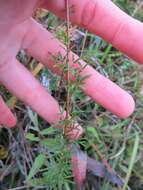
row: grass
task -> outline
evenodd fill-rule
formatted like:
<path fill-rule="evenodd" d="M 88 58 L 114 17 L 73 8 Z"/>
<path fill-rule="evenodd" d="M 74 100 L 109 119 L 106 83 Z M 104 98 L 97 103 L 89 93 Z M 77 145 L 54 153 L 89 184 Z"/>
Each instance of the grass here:
<path fill-rule="evenodd" d="M 141 94 L 142 82 L 142 66 L 138 65 L 116 50 L 98 37 L 78 28 L 73 28 L 74 33 L 70 42 L 73 48 L 72 50 L 80 56 L 102 74 L 109 78 L 131 93 L 136 101 L 136 109 L 133 115 L 129 119 L 122 120 L 113 115 L 94 102 L 88 97 L 84 96 L 80 90 L 76 88 L 77 82 L 70 95 L 67 100 L 65 87 L 66 83 L 62 80 L 60 91 L 58 87 L 60 78 L 53 74 L 47 69 L 42 68 L 41 65 L 37 65 L 36 61 L 30 59 L 30 69 L 35 71 L 32 73 L 37 76 L 43 84 L 60 103 L 62 107 L 66 100 L 68 107 L 72 104 L 71 115 L 84 127 L 85 132 L 81 139 L 77 142 L 81 147 L 85 151 L 91 156 L 97 160 L 101 160 L 98 150 L 110 164 L 113 169 L 125 180 L 123 190 L 127 189 L 127 186 L 134 190 L 143 190 L 143 172 L 142 168 L 143 150 L 143 136 L 142 132 L 143 128 L 142 122 L 143 104 L 143 98 Z M 0 189 L 23 189 L 27 190 L 34 189 L 45 189 L 50 190 L 55 189 L 72 190 L 76 188 L 72 176 L 70 162 L 69 164 L 70 153 L 67 147 L 68 143 L 64 137 L 62 131 L 51 127 L 28 108 L 18 101 L 13 111 L 17 114 L 19 122 L 16 129 L 11 130 L 1 129 L 0 134 L 0 143 L 1 147 L 0 152 L 1 165 L 0 172 Z M 67 34 L 67 27 L 66 23 L 61 21 L 51 14 L 44 12 L 38 18 L 42 23 L 47 25 L 48 29 L 56 35 L 59 39 L 65 43 L 69 40 L 69 34 Z M 143 11 L 140 5 L 141 1 L 117 0 L 116 3 L 129 14 L 143 21 Z M 16 101 L 6 90 L 1 87 L 2 95 L 12 108 Z M 101 190 L 106 190 L 113 189 L 112 185 L 104 181 L 98 181 Z M 95 144 L 98 151 L 94 148 Z M 68 64 L 68 59 L 66 63 Z"/>

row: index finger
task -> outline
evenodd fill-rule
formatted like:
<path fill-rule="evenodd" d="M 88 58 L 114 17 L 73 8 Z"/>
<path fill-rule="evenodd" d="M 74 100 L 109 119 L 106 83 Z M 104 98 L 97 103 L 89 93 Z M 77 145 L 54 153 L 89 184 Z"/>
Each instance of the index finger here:
<path fill-rule="evenodd" d="M 1 96 L 0 97 L 0 125 L 3 124 L 1 125 L 6 125 L 8 127 L 13 127 L 16 123 L 16 119 L 13 114 L 12 114 L 10 110 L 6 105 L 3 100 Z"/>
<path fill-rule="evenodd" d="M 134 109 L 134 102 L 132 97 L 126 92 L 114 83 L 100 74 L 96 71 L 89 65 L 83 61 L 78 59 L 80 58 L 72 52 L 69 52 L 69 57 L 68 57 L 70 69 L 75 70 L 80 77 L 84 80 L 80 87 L 84 92 L 85 94 L 89 96 L 94 100 L 105 108 L 109 110 L 116 115 L 122 118 L 128 117 L 132 113 Z M 59 75 L 61 75 L 64 62 L 66 54 L 66 47 L 61 43 L 49 32 L 31 19 L 29 22 L 29 31 L 25 39 L 25 44 L 23 44 L 23 48 L 33 57 L 45 65 L 53 72 Z M 74 81 L 77 76 L 70 72 L 70 81 Z M 57 63 L 58 63 L 60 67 L 56 67 Z"/>
<path fill-rule="evenodd" d="M 79 1 L 75 0 L 71 0 L 69 1 L 70 5 L 70 18 L 71 22 L 87 29 L 94 34 L 98 35 L 118 49 L 127 55 L 131 58 L 140 63 L 143 63 L 143 40 L 142 36 L 143 32 L 143 24 L 140 22 L 132 18 L 125 13 L 121 10 L 113 3 L 109 0 L 85 0 Z M 49 1 L 45 0 L 45 4 L 43 6 L 48 9 L 52 11 L 52 12 L 60 17 L 65 18 L 66 18 L 65 0 L 55 0 Z"/>

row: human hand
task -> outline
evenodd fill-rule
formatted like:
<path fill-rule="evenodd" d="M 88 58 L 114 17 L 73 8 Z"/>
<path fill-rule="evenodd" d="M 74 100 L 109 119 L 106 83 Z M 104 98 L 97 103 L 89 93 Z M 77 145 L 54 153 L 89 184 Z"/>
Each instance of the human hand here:
<path fill-rule="evenodd" d="M 0 79 L 0 83 L 2 84 L 13 94 L 28 105 L 42 117 L 50 123 L 52 124 L 57 123 L 60 119 L 66 117 L 60 115 L 60 109 L 56 100 L 52 98 L 30 73 L 23 65 L 16 60 L 16 56 L 19 50 L 23 49 L 54 72 L 60 75 L 61 71 L 56 67 L 54 67 L 54 62 L 51 58 L 51 54 L 56 56 L 60 53 L 64 57 L 66 53 L 65 47 L 58 40 L 54 38 L 52 34 L 31 18 L 34 8 L 39 7 L 45 8 L 62 18 L 66 17 L 65 0 L 47 0 L 39 1 L 34 0 L 28 1 L 12 0 L 14 1 L 7 0 L 5 1 L 0 1 Z M 109 0 L 85 0 L 79 1 L 73 0 L 69 0 L 71 11 L 70 18 L 71 22 L 87 29 L 91 32 L 98 35 L 110 43 L 115 47 L 129 56 L 138 62 L 143 63 L 143 40 L 141 36 L 143 32 L 143 27 L 142 23 L 130 17 L 124 13 Z M 108 79 L 96 72 L 91 66 L 87 66 L 80 74 L 82 77 L 89 75 L 91 77 L 86 78 L 82 87 L 83 92 L 105 108 L 112 112 L 114 114 L 122 118 L 128 117 L 134 111 L 134 101 L 130 95 Z M 1 98 L 0 99 L 0 123 L 11 127 L 16 124 L 16 120 Z M 69 59 L 71 67 L 76 68 L 80 65 L 78 63 L 74 63 L 73 58 L 78 61 L 78 56 L 70 52 Z M 87 64 L 81 60 L 80 63 L 83 65 Z M 82 131 L 79 125 L 79 131 Z"/>

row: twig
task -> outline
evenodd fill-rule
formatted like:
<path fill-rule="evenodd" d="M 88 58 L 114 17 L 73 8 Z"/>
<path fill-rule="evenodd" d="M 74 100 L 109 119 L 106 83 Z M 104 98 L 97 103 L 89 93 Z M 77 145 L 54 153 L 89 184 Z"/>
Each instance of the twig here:
<path fill-rule="evenodd" d="M 91 144 L 92 148 L 95 150 L 102 161 L 105 166 L 106 166 L 107 170 L 111 173 L 113 172 L 113 170 L 107 161 L 102 154 L 98 149 L 96 145 L 95 144 Z"/>
<path fill-rule="evenodd" d="M 87 38 L 88 31 L 86 30 L 85 34 L 82 45 L 80 57 L 80 59 L 83 55 L 84 50 Z"/>
<path fill-rule="evenodd" d="M 67 86 L 67 90 L 66 105 L 66 119 L 68 122 L 70 115 L 70 91 L 69 87 L 70 83 L 70 66 L 69 62 L 70 46 L 70 39 L 69 41 L 70 35 L 70 16 L 69 18 L 70 14 L 69 5 L 69 0 L 66 0 L 66 13 L 67 29 L 67 41 L 66 48 L 67 46 L 66 59 L 66 70 Z M 64 128 L 64 135 L 66 132 L 66 128 L 68 127 L 67 124 L 66 124 Z"/>

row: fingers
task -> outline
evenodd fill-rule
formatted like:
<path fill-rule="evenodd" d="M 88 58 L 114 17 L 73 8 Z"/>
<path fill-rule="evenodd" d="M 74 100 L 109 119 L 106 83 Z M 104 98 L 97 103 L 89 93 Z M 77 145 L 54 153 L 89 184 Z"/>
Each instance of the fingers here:
<path fill-rule="evenodd" d="M 28 105 L 35 111 L 43 118 L 49 122 L 51 124 L 58 124 L 60 120 L 65 118 L 65 113 L 63 113 L 60 109 L 59 105 L 55 99 L 47 92 L 31 74 L 26 68 L 15 59 L 12 59 L 10 65 L 8 62 L 6 67 L 1 70 L 0 71 L 0 82 L 13 94 L 18 98 Z M 79 125 L 73 130 L 72 137 L 76 135 L 75 139 L 76 138 L 78 138 L 80 134 L 81 135 L 82 131 L 81 127 Z M 59 127 L 61 126 L 56 126 Z"/>
<path fill-rule="evenodd" d="M 1 83 L 13 94 L 21 100 L 25 102 L 27 104 L 32 107 L 32 109 L 39 113 L 44 119 L 50 121 L 48 122 L 53 123 L 53 121 L 57 122 L 60 117 L 61 117 L 58 103 L 48 94 L 44 88 L 42 88 L 40 84 L 31 75 L 28 70 L 25 69 L 22 65 L 18 63 L 18 61 L 14 59 L 7 69 L 5 75 L 5 72 L 1 73 L 0 78 Z"/>
<path fill-rule="evenodd" d="M 23 1 L 15 0 L 13 1 L 8 0 L 4 1 L 0 1 L 0 16 L 1 20 L 0 21 L 0 25 L 6 25 L 15 26 L 13 25 L 21 22 L 25 20 L 32 15 L 32 13 L 36 6 L 38 6 L 40 1 L 38 3 L 38 0 L 27 0 Z M 5 14 L 6 13 L 8 14 Z"/>
<path fill-rule="evenodd" d="M 0 95 L 0 125 L 5 125 L 7 127 L 14 127 L 12 126 L 16 125 L 16 119 L 13 115 L 9 109 L 5 104 Z"/>
<path fill-rule="evenodd" d="M 83 83 L 82 88 L 85 93 L 86 94 L 91 97 L 97 102 L 110 111 L 120 117 L 124 118 L 128 116 L 133 112 L 134 108 L 134 102 L 131 96 L 115 84 L 101 75 L 97 72 L 91 67 L 87 65 L 80 74 L 81 78 L 82 77 L 90 76 L 84 80 L 84 85 Z M 25 48 L 26 48 L 28 52 L 38 60 L 43 63 L 54 72 L 60 75 L 61 71 L 58 67 L 53 66 L 56 61 L 55 61 L 59 55 L 60 59 L 57 64 L 61 64 L 65 61 L 61 60 L 61 57 L 65 58 L 66 53 L 66 48 L 56 39 L 52 35 L 37 23 L 31 20 L 31 24 L 30 31 L 25 40 L 26 42 Z M 81 63 L 82 67 L 86 64 L 84 61 L 80 61 L 80 65 L 76 60 L 79 58 L 76 55 L 71 52 L 69 58 L 70 66 L 74 69 L 80 68 Z M 71 75 L 71 79 L 74 80 L 75 78 Z M 53 57 L 55 57 L 55 60 L 54 59 Z"/>
<path fill-rule="evenodd" d="M 79 1 L 75 0 L 71 0 L 69 1 L 70 5 L 70 18 L 73 23 L 85 28 L 86 28 L 91 32 L 101 37 L 105 40 L 112 44 L 115 47 L 126 54 L 133 59 L 140 63 L 143 63 L 143 40 L 142 36 L 143 32 L 143 24 L 140 22 L 130 17 L 122 11 L 110 0 L 85 0 Z M 63 0 L 57 0 L 49 1 L 45 0 L 45 7 L 50 10 L 57 15 L 63 18 L 67 17 L 66 16 L 65 1 Z"/>

